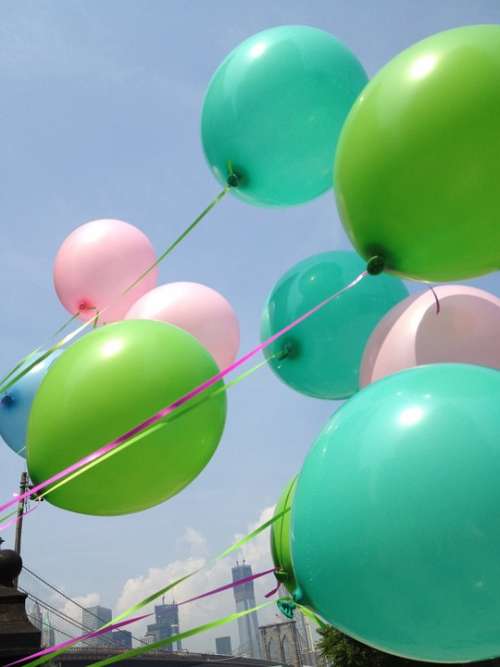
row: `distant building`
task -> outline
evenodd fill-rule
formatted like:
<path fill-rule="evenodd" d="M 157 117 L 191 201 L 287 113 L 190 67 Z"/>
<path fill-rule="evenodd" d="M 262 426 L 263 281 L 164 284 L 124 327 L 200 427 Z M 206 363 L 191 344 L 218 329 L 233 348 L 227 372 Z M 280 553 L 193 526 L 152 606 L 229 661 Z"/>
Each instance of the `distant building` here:
<path fill-rule="evenodd" d="M 55 645 L 55 634 L 54 629 L 51 624 L 51 620 L 48 611 L 42 609 L 40 605 L 37 601 L 33 601 L 28 616 L 33 625 L 41 632 L 41 644 L 43 648 Z"/>
<path fill-rule="evenodd" d="M 55 636 L 55 631 L 52 625 L 50 616 L 47 610 L 43 623 L 42 638 L 42 645 L 45 647 L 49 647 L 55 645 L 56 641 Z"/>
<path fill-rule="evenodd" d="M 119 630 L 117 631 L 113 631 L 110 636 L 112 640 L 113 648 L 128 649 L 132 649 L 132 632 L 125 630 Z"/>
<path fill-rule="evenodd" d="M 223 655 L 232 656 L 231 636 L 225 636 L 223 637 L 219 637 L 215 639 L 216 653 L 218 655 Z"/>
<path fill-rule="evenodd" d="M 112 610 L 108 608 L 97 605 L 98 606 L 89 607 L 82 611 L 82 624 L 85 628 L 84 632 L 95 631 L 112 620 Z M 111 645 L 111 637 L 105 635 L 85 640 L 85 645 L 89 647 L 103 647 Z"/>
<path fill-rule="evenodd" d="M 315 667 L 319 664 L 319 657 L 316 650 L 316 643 L 319 638 L 317 635 L 316 628 L 312 626 L 310 621 L 302 614 L 297 612 L 295 615 L 295 619 L 297 626 L 299 645 L 303 664 L 308 666 Z M 291 593 L 281 584 L 278 590 L 278 597 L 289 597 Z M 284 614 L 281 618 L 285 619 Z"/>
<path fill-rule="evenodd" d="M 300 667 L 304 664 L 302 658 L 302 650 L 295 620 L 284 622 L 259 627 L 261 637 L 264 659 L 279 664 L 293 665 L 295 667 Z"/>
<path fill-rule="evenodd" d="M 240 644 L 238 653 L 248 657 L 261 658 L 261 651 L 259 637 L 259 632 L 258 617 L 255 611 L 243 617 L 238 619 L 238 624 L 239 640 Z M 254 586 L 253 581 L 236 586 L 233 590 L 237 613 L 256 607 Z M 235 567 L 232 568 L 232 576 L 233 582 L 248 577 L 252 575 L 252 567 L 244 561 L 241 564 L 237 562 Z"/>
<path fill-rule="evenodd" d="M 145 640 L 148 643 L 152 643 L 166 639 L 179 632 L 179 620 L 178 605 L 174 603 L 172 604 L 164 604 L 155 606 L 155 623 L 148 625 Z M 176 641 L 175 645 L 176 651 L 182 651 L 182 641 Z M 166 645 L 163 650 L 171 652 L 175 647 L 172 645 Z"/>

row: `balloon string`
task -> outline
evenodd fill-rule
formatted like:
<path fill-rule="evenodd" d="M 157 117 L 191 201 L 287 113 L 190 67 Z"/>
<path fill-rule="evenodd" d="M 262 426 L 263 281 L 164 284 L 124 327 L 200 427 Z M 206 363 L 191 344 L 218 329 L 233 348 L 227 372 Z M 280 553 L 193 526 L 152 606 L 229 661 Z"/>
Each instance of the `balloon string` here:
<path fill-rule="evenodd" d="M 39 651 L 35 653 L 6 664 L 5 667 L 10 667 L 25 663 L 33 667 L 48 662 L 57 656 L 65 652 L 69 648 L 79 642 L 83 642 L 93 638 L 101 636 L 119 628 L 125 626 L 152 616 L 152 614 L 145 614 L 120 622 L 108 627 L 85 633 L 78 637 L 69 639 Z"/>
<path fill-rule="evenodd" d="M 150 617 L 152 613 L 134 617 L 128 620 L 108 624 L 94 631 L 85 633 L 78 637 L 67 640 L 44 649 L 28 656 L 7 664 L 5 667 L 11 667 L 31 660 L 30 665 L 38 664 L 39 665 L 50 660 L 64 652 L 68 648 L 79 642 L 83 642 L 95 637 L 101 636 L 128 624 Z M 273 572 L 274 568 L 242 578 L 183 601 L 176 604 L 179 606 L 194 602 L 256 580 Z M 34 659 L 44 656 L 49 656 L 46 661 L 35 662 Z"/>
<path fill-rule="evenodd" d="M 164 420 L 146 429 L 133 438 L 127 440 L 117 447 L 106 454 L 60 480 L 60 481 L 36 496 L 37 501 L 42 501 L 45 497 L 94 467 L 103 461 L 115 455 L 129 447 L 150 434 L 167 426 L 174 420 L 180 417 L 194 409 L 199 405 L 238 384 L 261 368 L 267 365 L 268 361 L 264 360 L 246 371 L 233 380 L 216 388 L 216 389 L 201 395 L 198 400 L 194 400 L 181 407 L 170 415 Z M 24 512 L 7 523 L 0 525 L 0 530 L 4 530 L 14 525 L 29 512 Z M 0 521 L 5 521 L 18 512 L 16 510 L 0 517 Z M 32 497 L 34 493 L 32 488 L 30 491 Z M 21 451 L 26 450 L 24 446 Z"/>
<path fill-rule="evenodd" d="M 429 288 L 433 295 L 436 303 L 436 314 L 439 314 L 440 312 L 440 302 L 437 294 L 435 290 L 431 285 Z"/>
<path fill-rule="evenodd" d="M 257 573 L 229 583 L 199 595 L 193 597 L 181 602 L 177 603 L 177 606 L 181 606 L 225 591 L 254 581 L 275 571 L 273 568 Z"/>
<path fill-rule="evenodd" d="M 102 667 L 146 653 L 172 644 L 203 633 L 239 619 L 270 606 L 273 602 L 269 601 L 240 612 L 233 613 L 227 616 L 166 638 L 148 645 L 135 648 L 109 658 L 95 662 L 90 664 L 89 667 Z"/>
<path fill-rule="evenodd" d="M 125 289 L 126 290 L 120 295 L 123 296 L 133 289 L 177 247 L 199 224 L 207 215 L 225 196 L 231 188 L 231 187 L 228 183 L 224 188 L 181 234 L 175 239 L 157 259 L 154 263 L 149 266 L 132 284 Z"/>
<path fill-rule="evenodd" d="M 173 412 L 217 383 L 259 353 L 268 347 L 278 339 L 355 286 L 368 275 L 366 271 L 362 271 L 351 283 L 328 297 L 286 326 L 281 329 L 266 340 L 262 342 L 227 367 L 138 425 L 117 438 L 43 481 L 33 487 L 18 498 L 27 497 L 47 487 L 108 453 L 131 438 L 139 434 L 147 428 L 158 423 Z M 0 506 L 0 512 L 4 511 L 18 500 L 10 500 Z"/>
<path fill-rule="evenodd" d="M 47 358 L 56 350 L 62 347 L 90 326 L 96 327 L 99 319 L 114 303 L 140 284 L 148 274 L 170 255 L 175 248 L 196 228 L 207 215 L 225 196 L 233 186 L 228 183 L 225 187 L 194 220 L 164 251 L 152 264 L 148 267 L 110 303 L 99 311 L 90 319 L 68 336 L 59 341 L 36 359 L 29 365 L 18 372 L 28 358 L 37 354 L 40 348 L 33 351 L 22 360 L 5 376 L 0 381 L 0 393 L 4 392 L 30 371 L 36 365 Z M 71 316 L 50 338 L 53 339 L 65 330 L 80 315 L 80 311 Z M 9 382 L 7 381 L 16 373 L 15 377 Z"/>

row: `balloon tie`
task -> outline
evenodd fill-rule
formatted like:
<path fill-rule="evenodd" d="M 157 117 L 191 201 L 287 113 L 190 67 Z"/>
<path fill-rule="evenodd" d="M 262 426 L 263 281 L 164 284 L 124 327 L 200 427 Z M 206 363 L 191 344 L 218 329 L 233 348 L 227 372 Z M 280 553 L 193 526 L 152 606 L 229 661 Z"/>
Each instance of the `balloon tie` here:
<path fill-rule="evenodd" d="M 124 296 L 141 283 L 145 277 L 170 255 L 173 251 L 201 222 L 208 214 L 225 196 L 231 189 L 240 183 L 240 176 L 232 171 L 228 182 L 224 188 L 193 221 L 165 250 L 152 264 L 148 267 L 124 290 L 110 303 L 99 311 L 89 320 L 53 345 L 44 353 L 40 354 L 40 348 L 36 349 L 15 366 L 0 382 L 0 392 L 5 391 L 30 371 L 36 365 L 48 357 L 56 350 L 62 347 L 90 326 L 96 327 L 98 320 L 113 304 L 116 300 Z M 61 333 L 83 312 L 97 309 L 91 305 L 83 298 L 78 307 L 78 311 L 51 336 L 51 340 Z M 21 367 L 25 361 L 35 355 L 39 355 L 34 361 L 23 368 Z"/>
<path fill-rule="evenodd" d="M 294 612 L 297 607 L 296 603 L 290 598 L 279 598 L 276 604 L 279 610 L 285 617 L 291 620 L 294 618 Z"/>
<path fill-rule="evenodd" d="M 439 314 L 441 309 L 440 304 L 440 302 L 437 294 L 435 290 L 431 285 L 429 288 L 433 295 L 436 303 L 436 314 Z"/>
<path fill-rule="evenodd" d="M 379 255 L 375 255 L 368 260 L 366 270 L 369 275 L 377 275 L 383 272 L 385 268 L 385 261 L 383 257 Z"/>
<path fill-rule="evenodd" d="M 266 340 L 260 343 L 231 364 L 125 433 L 36 485 L 32 492 L 37 492 L 51 485 L 51 490 L 55 490 L 54 482 L 66 483 L 68 476 L 81 473 L 106 459 L 117 451 L 148 434 L 150 428 L 162 428 L 165 421 L 173 412 L 176 417 L 179 407 L 184 406 L 188 410 L 191 406 L 190 402 L 221 381 L 229 374 L 234 371 L 304 321 L 309 318 L 360 283 L 367 276 L 367 272 L 363 271 L 347 285 L 329 296 L 275 333 Z M 0 505 L 0 513 L 12 506 L 12 500 Z M 255 367 L 256 369 L 267 362 L 263 362 Z M 223 385 L 219 388 L 223 391 Z"/>

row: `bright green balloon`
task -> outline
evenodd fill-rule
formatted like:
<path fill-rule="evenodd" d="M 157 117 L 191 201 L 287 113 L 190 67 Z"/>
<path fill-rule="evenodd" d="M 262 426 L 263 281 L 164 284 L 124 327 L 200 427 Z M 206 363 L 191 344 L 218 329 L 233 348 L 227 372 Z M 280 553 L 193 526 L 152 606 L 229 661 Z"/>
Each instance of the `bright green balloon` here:
<path fill-rule="evenodd" d="M 172 325 L 148 320 L 128 320 L 101 328 L 85 336 L 65 352 L 51 368 L 35 397 L 28 429 L 28 463 L 30 476 L 34 483 L 39 483 L 136 426 L 218 372 L 217 365 L 206 349 L 190 334 Z M 64 509 L 92 515 L 116 515 L 140 511 L 158 504 L 179 492 L 198 475 L 212 457 L 223 432 L 226 412 L 225 392 L 221 392 L 123 451 L 116 454 L 47 496 L 49 502 Z"/>
<path fill-rule="evenodd" d="M 295 390 L 317 398 L 336 399 L 348 398 L 359 389 L 358 375 L 364 349 L 370 335 L 382 317 L 396 304 L 409 294 L 401 280 L 388 275 L 369 275 L 358 284 L 265 349 L 264 353 L 272 369 L 278 377 Z M 295 265 L 279 280 L 269 296 L 262 316 L 261 339 L 266 339 L 337 291 L 345 287 L 366 268 L 366 264 L 353 252 L 336 251 L 315 255 Z M 280 358 L 283 351 L 289 352 L 285 358 Z"/>
<path fill-rule="evenodd" d="M 271 551 L 272 557 L 276 570 L 275 576 L 287 589 L 292 594 L 296 588 L 296 583 L 294 575 L 291 554 L 290 534 L 291 526 L 291 509 L 297 481 L 296 476 L 287 486 L 283 492 L 276 506 L 274 516 L 289 508 L 290 511 L 272 525 L 271 532 Z"/>
<path fill-rule="evenodd" d="M 460 28 L 437 34 L 416 44 L 396 57 L 375 76 L 354 105 L 341 134 L 335 164 L 336 195 L 341 219 L 355 247 L 365 258 L 381 254 L 389 270 L 418 280 L 447 281 L 473 277 L 500 269 L 500 189 L 498 185 L 500 164 L 500 25 L 483 25 Z"/>
<path fill-rule="evenodd" d="M 443 364 L 418 367 L 390 376 L 363 389 L 335 414 L 310 451 L 298 479 L 292 519 L 292 554 L 295 574 L 301 588 L 296 597 L 310 605 L 328 621 L 343 632 L 384 651 L 419 660 L 442 662 L 467 662 L 500 656 L 498 621 L 500 614 L 500 409 L 500 372 L 485 367 Z"/>
<path fill-rule="evenodd" d="M 366 83 L 367 77 L 361 65 L 354 55 L 331 35 L 318 29 L 305 26 L 282 26 L 263 31 L 246 40 L 229 54 L 212 77 L 204 101 L 202 116 L 202 138 L 205 155 L 217 179 L 225 185 L 232 168 L 243 179 L 233 193 L 250 204 L 272 206 L 285 206 L 306 202 L 325 192 L 331 185 L 331 173 L 339 133 L 353 102 Z"/>

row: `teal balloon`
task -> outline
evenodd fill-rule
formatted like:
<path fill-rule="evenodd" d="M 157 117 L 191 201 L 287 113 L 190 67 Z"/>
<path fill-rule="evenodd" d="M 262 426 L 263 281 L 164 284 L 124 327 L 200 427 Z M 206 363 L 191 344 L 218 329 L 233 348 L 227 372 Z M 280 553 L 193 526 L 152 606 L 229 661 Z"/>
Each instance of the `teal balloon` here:
<path fill-rule="evenodd" d="M 338 138 L 345 119 L 356 98 L 367 82 L 367 76 L 362 66 L 350 50 L 328 33 L 308 26 L 282 26 L 260 32 L 243 42 L 228 55 L 212 77 L 203 104 L 201 128 L 203 146 L 207 160 L 217 179 L 224 185 L 233 170 L 242 180 L 232 192 L 241 199 L 254 205 L 279 206 L 299 204 L 313 199 L 331 187 L 331 177 Z"/>
<path fill-rule="evenodd" d="M 449 663 L 484 660 L 500 655 L 498 620 L 500 616 L 500 409 L 500 372 L 485 367 L 454 364 L 438 364 L 409 369 L 368 386 L 345 404 L 332 418 L 311 449 L 300 473 L 292 509 L 292 556 L 295 576 L 299 583 L 295 598 L 309 605 L 339 630 L 375 648 L 411 659 Z"/>
<path fill-rule="evenodd" d="M 9 389 L 0 396 L 0 435 L 11 450 L 23 457 L 26 458 L 26 438 L 29 418 L 33 401 L 40 385 L 53 362 L 62 354 L 62 350 L 57 350 L 48 357 L 36 365 L 24 375 Z M 18 370 L 20 372 L 31 364 L 36 357 L 34 356 L 21 365 Z"/>
<path fill-rule="evenodd" d="M 383 316 L 395 305 L 409 294 L 402 280 L 385 274 L 375 276 L 368 275 L 357 285 L 326 306 L 272 344 L 264 352 L 270 366 L 279 378 L 292 388 L 309 396 L 328 399 L 345 399 L 359 389 L 359 370 L 364 349 L 370 335 Z M 295 265 L 280 279 L 268 297 L 262 316 L 261 339 L 265 340 L 331 295 L 349 285 L 367 266 L 355 252 L 336 251 L 315 255 Z"/>

